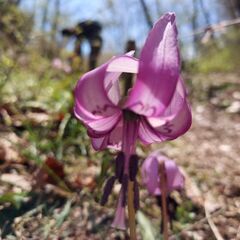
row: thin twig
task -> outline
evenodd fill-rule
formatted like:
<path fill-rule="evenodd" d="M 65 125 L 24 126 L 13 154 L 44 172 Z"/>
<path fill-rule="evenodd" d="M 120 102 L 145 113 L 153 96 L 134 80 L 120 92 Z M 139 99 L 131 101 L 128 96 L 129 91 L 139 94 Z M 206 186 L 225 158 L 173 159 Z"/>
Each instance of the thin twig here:
<path fill-rule="evenodd" d="M 222 30 L 228 27 L 235 25 L 239 25 L 240 23 L 240 18 L 234 18 L 236 19 L 222 21 L 216 24 L 211 24 L 209 25 L 192 32 L 192 33 L 188 35 L 186 35 L 190 37 L 191 36 L 200 34 L 204 33 L 208 30 L 210 30 L 214 32 L 217 32 Z"/>
<path fill-rule="evenodd" d="M 187 226 L 178 233 L 174 235 L 172 235 L 173 238 L 179 236 L 182 232 L 191 230 L 192 229 L 202 223 L 206 221 L 207 219 L 207 217 L 205 217 L 197 221 L 192 224 L 187 225 Z M 215 212 L 211 214 L 212 217 L 217 215 L 223 211 L 225 209 L 221 208 L 215 211 Z"/>
<path fill-rule="evenodd" d="M 129 222 L 130 236 L 130 240 L 136 240 L 136 226 L 135 217 L 134 200 L 134 191 L 133 186 L 134 188 L 134 183 L 133 181 L 129 181 L 128 184 L 128 214 Z"/>
<path fill-rule="evenodd" d="M 224 240 L 220 233 L 219 233 L 218 229 L 214 223 L 208 210 L 206 206 L 206 202 L 204 205 L 204 206 L 206 218 L 211 229 L 214 234 L 215 238 L 218 240 Z"/>

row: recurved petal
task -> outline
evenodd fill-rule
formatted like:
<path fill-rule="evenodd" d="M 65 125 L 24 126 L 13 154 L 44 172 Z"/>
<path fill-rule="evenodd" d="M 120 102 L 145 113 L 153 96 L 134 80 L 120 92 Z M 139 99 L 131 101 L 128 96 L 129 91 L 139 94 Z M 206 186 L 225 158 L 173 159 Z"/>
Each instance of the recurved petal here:
<path fill-rule="evenodd" d="M 99 134 L 103 134 L 107 133 L 113 129 L 120 119 L 121 117 L 121 111 L 119 111 L 110 116 L 95 120 L 89 122 L 88 125 L 89 129 L 91 129 L 93 133 L 94 132 L 99 135 Z"/>
<path fill-rule="evenodd" d="M 74 112 L 77 118 L 84 122 L 87 126 L 97 132 L 108 131 L 118 120 L 121 110 L 117 105 L 120 100 L 119 77 L 121 75 L 122 71 L 127 72 L 131 72 L 135 73 L 138 68 L 138 61 L 134 58 L 129 55 L 122 55 L 124 56 L 115 57 L 113 58 L 105 64 L 83 75 L 83 77 L 79 80 L 75 89 L 75 99 Z"/>
<path fill-rule="evenodd" d="M 141 53 L 139 61 L 139 70 L 136 82 L 125 105 L 125 107 L 130 109 L 138 114 L 150 117 L 156 117 L 163 113 L 169 104 L 174 93 L 180 72 L 180 61 L 177 37 L 177 30 L 175 20 L 175 13 L 167 13 L 156 23 L 149 34 Z"/>
<path fill-rule="evenodd" d="M 137 73 L 138 71 L 138 64 L 140 63 L 137 61 L 139 60 L 131 56 L 135 53 L 132 50 L 131 52 L 124 54 L 126 55 L 120 56 L 118 57 L 113 59 L 108 66 L 107 71 L 110 72 L 118 72 L 133 73 Z"/>
<path fill-rule="evenodd" d="M 75 103 L 74 110 L 76 117 L 83 121 L 86 125 L 89 121 L 97 120 L 104 117 L 108 117 L 114 114 L 119 111 L 112 101 L 108 98 L 107 91 L 104 85 L 104 81 L 106 77 L 106 70 L 109 64 L 107 63 L 83 75 L 83 77 L 79 80 L 75 89 Z M 115 74 L 113 77 L 116 78 Z"/>
<path fill-rule="evenodd" d="M 110 132 L 101 134 L 97 134 L 97 133 L 90 130 L 89 128 L 88 133 L 88 134 L 91 138 L 92 144 L 94 149 L 97 150 L 102 150 L 108 147 L 111 148 L 119 150 L 121 149 L 122 139 L 122 131 L 123 133 L 122 124 L 122 119 L 120 119 L 116 126 L 114 126 Z"/>
<path fill-rule="evenodd" d="M 141 118 L 141 120 L 139 126 L 139 130 L 138 134 L 140 139 L 143 144 L 150 144 L 156 142 L 161 142 L 165 140 L 167 140 L 162 136 L 149 124 L 145 118 Z"/>
<path fill-rule="evenodd" d="M 152 118 L 150 123 L 146 118 L 142 118 L 140 123 L 139 132 L 139 137 L 143 143 L 147 144 L 155 142 L 160 142 L 168 140 L 172 140 L 182 135 L 186 132 L 187 132 L 191 125 L 192 121 L 192 119 L 190 107 L 186 99 L 184 103 L 182 106 L 181 110 L 172 118 L 168 120 L 167 118 L 162 120 L 158 120 L 154 121 Z"/>
<path fill-rule="evenodd" d="M 146 118 L 142 117 L 140 126 L 139 135 L 140 139 L 146 144 L 154 142 L 159 142 L 176 138 L 184 133 L 190 128 L 191 124 L 191 120 L 192 120 L 190 107 L 188 102 L 186 98 L 186 90 L 182 79 L 180 77 L 172 99 L 170 103 L 164 112 L 160 117 L 150 117 Z"/>
<path fill-rule="evenodd" d="M 121 97 L 120 95 L 120 91 L 119 82 L 118 80 L 121 73 L 137 73 L 138 69 L 138 60 L 130 55 L 134 52 L 130 52 L 126 54 L 125 55 L 113 58 L 110 62 L 107 68 L 107 72 L 104 83 L 105 88 L 107 91 L 108 98 L 116 105 L 117 105 Z"/>

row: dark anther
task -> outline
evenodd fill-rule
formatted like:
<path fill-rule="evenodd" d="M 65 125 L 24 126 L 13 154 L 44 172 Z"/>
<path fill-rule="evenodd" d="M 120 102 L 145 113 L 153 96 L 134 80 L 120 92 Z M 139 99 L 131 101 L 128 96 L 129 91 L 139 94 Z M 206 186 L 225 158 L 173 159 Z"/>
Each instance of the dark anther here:
<path fill-rule="evenodd" d="M 136 212 L 139 208 L 139 187 L 137 181 L 134 181 L 134 206 Z"/>
<path fill-rule="evenodd" d="M 139 115 L 138 115 L 135 113 L 129 110 L 125 109 L 124 108 L 123 113 L 124 119 L 130 121 L 137 121 L 135 120 L 139 119 Z"/>
<path fill-rule="evenodd" d="M 122 179 L 124 170 L 124 166 L 125 156 L 123 152 L 120 152 L 116 158 L 115 173 L 115 175 L 119 182 L 122 183 Z"/>
<path fill-rule="evenodd" d="M 103 193 L 100 204 L 103 206 L 107 203 L 108 199 L 109 196 L 112 191 L 114 183 L 116 179 L 116 178 L 117 177 L 113 176 L 109 178 L 106 183 L 104 187 Z"/>
<path fill-rule="evenodd" d="M 129 176 L 131 181 L 134 181 L 136 177 L 138 170 L 138 157 L 135 153 L 134 155 L 131 155 L 129 161 Z"/>
<path fill-rule="evenodd" d="M 127 198 L 128 183 L 128 175 L 126 174 L 124 174 L 122 180 L 123 195 L 122 201 L 122 205 L 123 207 L 126 206 Z"/>
<path fill-rule="evenodd" d="M 172 129 L 174 125 L 172 123 L 168 122 L 166 122 L 163 127 L 166 132 L 167 133 L 171 133 L 172 131 Z"/>

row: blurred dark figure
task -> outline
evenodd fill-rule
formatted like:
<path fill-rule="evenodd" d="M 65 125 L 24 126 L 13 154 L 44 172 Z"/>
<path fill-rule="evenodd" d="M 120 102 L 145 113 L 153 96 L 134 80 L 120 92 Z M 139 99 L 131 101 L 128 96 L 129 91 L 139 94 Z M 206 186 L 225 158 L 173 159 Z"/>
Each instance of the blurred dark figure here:
<path fill-rule="evenodd" d="M 62 30 L 62 35 L 65 36 L 70 37 L 74 37 L 75 39 L 75 45 L 74 52 L 75 56 L 79 56 L 82 60 L 82 44 L 84 40 L 87 40 L 90 46 L 89 64 L 88 65 L 90 70 L 96 67 L 97 62 L 102 46 L 102 42 L 101 33 L 102 27 L 100 23 L 96 21 L 92 21 L 88 20 L 89 21 L 85 21 L 78 23 L 76 27 L 72 28 L 67 28 Z"/>

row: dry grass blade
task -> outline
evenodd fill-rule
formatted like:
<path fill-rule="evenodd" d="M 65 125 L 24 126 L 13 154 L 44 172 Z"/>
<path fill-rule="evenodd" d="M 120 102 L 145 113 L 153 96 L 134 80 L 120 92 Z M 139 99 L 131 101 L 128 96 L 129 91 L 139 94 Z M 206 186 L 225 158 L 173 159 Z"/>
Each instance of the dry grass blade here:
<path fill-rule="evenodd" d="M 214 235 L 217 240 L 224 240 L 220 233 L 219 233 L 218 229 L 214 223 L 208 210 L 206 205 L 206 201 L 204 205 L 204 206 L 206 218 L 211 229 L 214 234 Z"/>

